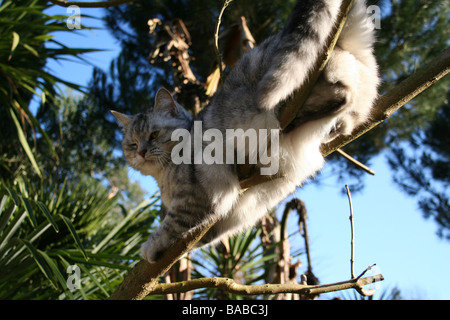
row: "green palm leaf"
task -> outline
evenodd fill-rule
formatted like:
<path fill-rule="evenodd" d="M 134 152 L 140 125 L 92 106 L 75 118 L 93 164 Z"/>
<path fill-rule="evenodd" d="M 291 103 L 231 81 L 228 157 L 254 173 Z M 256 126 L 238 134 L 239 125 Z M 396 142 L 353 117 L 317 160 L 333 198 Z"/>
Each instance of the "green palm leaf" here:
<path fill-rule="evenodd" d="M 94 180 L 74 186 L 68 183 L 55 187 L 51 181 L 41 180 L 37 184 L 21 178 L 12 186 L 0 182 L 0 271 L 0 299 L 103 299 L 108 297 L 123 278 L 125 273 L 139 260 L 139 246 L 145 239 L 146 232 L 157 214 L 156 206 L 157 197 L 152 197 L 139 205 L 126 216 L 117 204 L 118 198 L 109 198 L 107 190 L 99 182 Z M 71 291 L 67 288 L 67 268 L 70 264 L 80 267 L 82 288 Z M 114 230 L 113 226 L 121 226 Z M 33 221 L 30 217 L 32 211 Z M 108 236 L 108 241 L 103 241 Z"/>

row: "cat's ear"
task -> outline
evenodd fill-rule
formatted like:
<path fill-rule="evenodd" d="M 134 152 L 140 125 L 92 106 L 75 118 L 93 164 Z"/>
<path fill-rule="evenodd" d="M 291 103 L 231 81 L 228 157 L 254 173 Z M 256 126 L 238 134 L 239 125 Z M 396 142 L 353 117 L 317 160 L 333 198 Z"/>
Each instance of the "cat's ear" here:
<path fill-rule="evenodd" d="M 110 110 L 110 112 L 114 115 L 118 122 L 120 126 L 125 127 L 127 127 L 130 122 L 131 122 L 132 118 L 132 117 L 129 116 L 113 110 Z"/>
<path fill-rule="evenodd" d="M 154 110 L 157 111 L 162 112 L 166 111 L 170 113 L 170 114 L 174 116 L 178 114 L 179 111 L 176 103 L 172 96 L 168 90 L 164 88 L 160 88 L 157 93 L 155 99 Z"/>

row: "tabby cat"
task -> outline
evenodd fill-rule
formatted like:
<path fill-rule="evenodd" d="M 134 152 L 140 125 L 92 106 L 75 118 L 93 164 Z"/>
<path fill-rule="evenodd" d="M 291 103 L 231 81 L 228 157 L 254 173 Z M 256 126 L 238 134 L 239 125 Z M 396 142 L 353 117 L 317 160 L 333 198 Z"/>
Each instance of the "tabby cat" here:
<path fill-rule="evenodd" d="M 355 1 L 339 40 L 328 64 L 302 109 L 308 114 L 317 116 L 307 119 L 296 119 L 297 126 L 286 132 L 281 132 L 277 116 L 281 104 L 298 88 L 304 84 L 336 21 L 342 0 L 298 0 L 284 29 L 244 55 L 227 76 L 224 83 L 207 106 L 195 118 L 174 100 L 167 90 L 161 88 L 156 95 L 154 106 L 143 113 L 131 116 L 112 111 L 123 129 L 123 152 L 130 166 L 145 175 L 152 175 L 157 181 L 167 213 L 160 225 L 141 247 L 143 257 L 152 263 L 176 241 L 213 220 L 218 220 L 196 247 L 214 243 L 222 238 L 234 234 L 254 225 L 271 209 L 284 199 L 306 180 L 322 168 L 324 160 L 319 149 L 322 143 L 340 134 L 348 136 L 356 126 L 369 119 L 372 104 L 376 97 L 379 80 L 376 61 L 373 53 L 374 25 L 367 16 L 365 3 L 361 0 Z M 176 164 L 172 161 L 174 147 L 180 142 L 172 136 L 181 130 L 194 134 L 194 123 L 201 123 L 202 134 L 212 129 L 225 134 L 230 129 L 253 129 L 257 132 L 279 132 L 277 145 L 269 145 L 271 152 L 277 151 L 278 171 L 283 177 L 255 186 L 242 193 L 237 175 L 236 163 L 222 162 L 208 163 L 195 161 Z M 246 146 L 246 154 L 251 154 L 258 147 Z M 222 142 L 225 150 L 227 141 L 226 137 Z M 203 139 L 203 149 L 209 144 Z M 192 150 L 192 157 L 199 151 Z"/>

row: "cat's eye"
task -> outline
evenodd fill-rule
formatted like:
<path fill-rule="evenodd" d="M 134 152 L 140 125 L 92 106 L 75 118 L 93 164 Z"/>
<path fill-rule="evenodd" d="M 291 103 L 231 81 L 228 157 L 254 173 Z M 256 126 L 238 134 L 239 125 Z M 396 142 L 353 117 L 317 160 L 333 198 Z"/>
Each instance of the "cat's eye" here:
<path fill-rule="evenodd" d="M 133 149 L 136 149 L 137 148 L 137 144 L 135 143 L 131 144 L 128 146 Z"/>
<path fill-rule="evenodd" d="M 160 131 L 155 131 L 153 132 L 152 132 L 150 136 L 150 140 L 156 139 L 159 135 Z"/>

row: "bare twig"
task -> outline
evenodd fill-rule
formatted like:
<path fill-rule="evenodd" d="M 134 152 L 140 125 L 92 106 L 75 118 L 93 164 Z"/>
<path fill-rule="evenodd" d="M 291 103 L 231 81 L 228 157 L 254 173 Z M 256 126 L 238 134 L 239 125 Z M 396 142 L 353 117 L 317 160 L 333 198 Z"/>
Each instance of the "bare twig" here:
<path fill-rule="evenodd" d="M 299 216 L 299 226 L 300 232 L 304 239 L 305 244 L 305 248 L 307 259 L 308 264 L 307 269 L 309 274 L 312 274 L 312 265 L 310 251 L 309 238 L 307 224 L 307 213 L 305 205 L 303 201 L 299 200 L 301 205 L 297 208 Z"/>
<path fill-rule="evenodd" d="M 353 209 L 351 197 L 351 193 L 349 188 L 348 185 L 345 185 L 347 192 L 348 198 L 349 200 L 350 214 L 349 218 L 351 226 L 351 256 L 350 260 L 351 272 L 351 279 L 357 280 L 359 279 L 376 264 L 374 264 L 365 269 L 358 277 L 355 277 L 354 270 L 354 228 L 353 213 Z M 365 291 L 364 286 L 358 286 L 354 288 L 362 295 L 365 296 L 371 296 L 375 293 L 375 289 L 366 290 Z"/>
<path fill-rule="evenodd" d="M 338 153 L 349 161 L 351 162 L 363 170 L 372 175 L 375 175 L 375 172 L 369 168 L 365 165 L 360 162 L 349 155 L 341 149 L 337 149 L 336 152 Z"/>
<path fill-rule="evenodd" d="M 216 22 L 214 36 L 214 47 L 215 51 L 218 61 L 218 66 L 220 73 L 220 80 L 222 83 L 223 79 L 223 71 L 222 60 L 222 56 L 219 49 L 219 32 L 221 21 L 221 19 L 225 10 L 231 2 L 233 0 L 225 0 Z"/>
<path fill-rule="evenodd" d="M 86 8 L 105 8 L 115 6 L 134 1 L 135 0 L 114 0 L 106 1 L 86 2 L 76 1 L 54 0 L 48 0 L 52 3 L 63 7 L 76 6 Z"/>
<path fill-rule="evenodd" d="M 353 279 L 355 278 L 354 269 L 354 229 L 353 214 L 353 210 L 351 196 L 350 190 L 348 186 L 349 185 L 345 185 L 347 192 L 349 203 L 350 210 L 350 214 L 349 218 L 351 226 L 351 256 L 350 260 L 351 272 L 351 279 Z"/>
<path fill-rule="evenodd" d="M 366 296 L 371 296 L 375 293 L 375 289 L 365 290 L 363 285 L 359 287 L 355 288 L 361 295 Z M 357 277 L 356 276 L 356 280 L 360 279 L 363 275 L 373 267 L 377 264 L 373 264 L 367 268 Z"/>
<path fill-rule="evenodd" d="M 372 265 L 368 267 L 357 277 L 355 278 L 357 279 L 361 278 L 364 274 L 370 270 L 375 266 L 377 265 L 375 264 Z"/>

